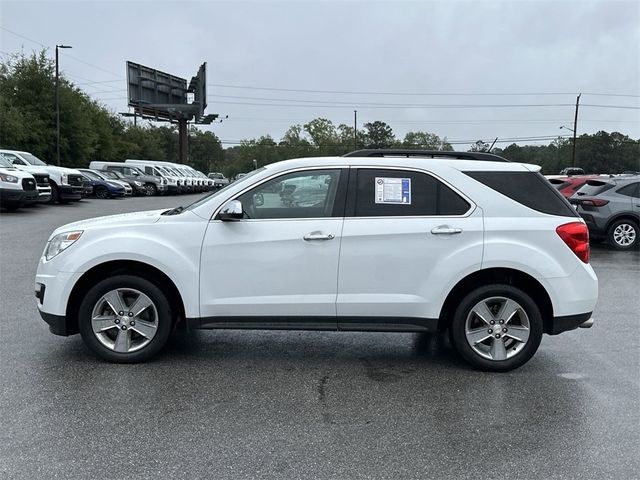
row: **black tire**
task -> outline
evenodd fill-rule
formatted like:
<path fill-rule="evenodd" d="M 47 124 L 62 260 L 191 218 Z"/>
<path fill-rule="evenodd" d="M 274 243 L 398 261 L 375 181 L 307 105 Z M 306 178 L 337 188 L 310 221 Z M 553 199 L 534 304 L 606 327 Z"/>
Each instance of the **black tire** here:
<path fill-rule="evenodd" d="M 607 242 L 613 249 L 620 250 L 629 250 L 634 248 L 638 245 L 640 233 L 638 223 L 626 218 L 615 221 L 609 228 L 607 232 Z"/>
<path fill-rule="evenodd" d="M 95 353 L 106 361 L 117 363 L 136 363 L 146 361 L 159 352 L 166 343 L 172 330 L 173 314 L 169 302 L 161 290 L 153 283 L 143 278 L 131 275 L 118 275 L 102 281 L 89 290 L 85 296 L 78 310 L 78 324 L 80 333 L 86 345 Z M 93 331 L 91 322 L 93 309 L 103 296 L 114 289 L 133 289 L 143 293 L 151 299 L 157 312 L 156 325 L 157 330 L 150 342 L 138 350 L 127 353 L 121 353 L 109 348 L 102 343 Z M 114 332 L 118 332 L 117 327 Z"/>
<path fill-rule="evenodd" d="M 145 185 L 146 189 L 146 195 L 149 196 L 153 196 L 157 195 L 157 188 L 155 184 L 149 183 Z"/>
<path fill-rule="evenodd" d="M 455 312 L 450 327 L 450 337 L 457 352 L 474 367 L 480 370 L 502 372 L 511 370 L 519 367 L 526 363 L 536 352 L 540 344 L 543 332 L 543 320 L 539 308 L 531 297 L 521 290 L 509 285 L 493 284 L 475 289 L 464 297 Z M 511 322 L 508 321 L 502 326 L 497 323 L 502 319 L 491 319 L 496 322 L 496 327 L 484 324 L 479 318 L 471 313 L 474 308 L 483 301 L 488 300 L 490 305 L 496 296 L 516 302 L 521 308 Z M 488 338 L 482 344 L 478 343 L 476 347 L 479 350 L 487 348 L 485 355 L 493 355 L 490 345 L 500 340 L 505 346 L 506 359 L 497 359 L 487 358 L 473 349 L 467 338 L 466 332 L 468 317 L 470 323 L 478 322 L 479 326 L 477 330 L 482 330 L 486 327 L 488 332 L 492 329 L 492 334 L 487 333 Z M 520 321 L 523 326 L 525 317 L 528 321 L 528 339 L 521 343 L 509 338 L 513 333 L 502 334 L 502 329 Z M 501 301 L 495 300 L 495 310 L 499 309 Z M 502 335 L 499 340 L 492 338 L 497 335 Z"/>
<path fill-rule="evenodd" d="M 109 193 L 106 187 L 102 186 L 96 186 L 94 190 L 94 193 L 97 199 L 106 199 L 110 197 Z"/>
<path fill-rule="evenodd" d="M 51 197 L 48 203 L 50 204 L 54 204 L 58 203 L 59 199 L 59 193 L 57 185 L 55 183 L 51 183 Z"/>

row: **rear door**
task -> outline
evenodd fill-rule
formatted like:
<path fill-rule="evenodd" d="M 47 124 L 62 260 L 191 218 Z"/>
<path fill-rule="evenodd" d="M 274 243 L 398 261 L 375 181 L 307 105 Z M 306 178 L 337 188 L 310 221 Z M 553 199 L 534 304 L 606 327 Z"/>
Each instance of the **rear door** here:
<path fill-rule="evenodd" d="M 412 331 L 429 330 L 433 328 L 449 284 L 456 275 L 480 268 L 483 248 L 483 225 L 482 212 L 470 200 L 440 179 L 428 172 L 408 169 L 353 167 L 351 171 L 348 193 L 347 208 L 342 234 L 338 283 L 337 313 L 339 329 L 403 330 Z"/>

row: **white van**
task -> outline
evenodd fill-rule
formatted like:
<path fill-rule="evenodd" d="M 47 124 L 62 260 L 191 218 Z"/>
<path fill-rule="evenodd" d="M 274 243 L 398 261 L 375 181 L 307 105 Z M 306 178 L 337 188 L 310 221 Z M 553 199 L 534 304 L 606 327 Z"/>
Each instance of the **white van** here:
<path fill-rule="evenodd" d="M 0 150 L 0 158 L 3 158 L 14 167 L 22 171 L 26 171 L 33 176 L 36 182 L 36 189 L 38 193 L 38 202 L 43 203 L 49 203 L 52 199 L 52 187 L 55 181 L 56 186 L 62 184 L 62 177 L 64 173 L 68 173 L 67 171 L 75 172 L 77 171 L 58 167 L 48 166 L 36 157 L 27 152 L 8 150 Z M 69 182 L 68 174 L 65 181 Z"/>
<path fill-rule="evenodd" d="M 133 159 L 126 159 L 125 164 L 133 165 L 138 168 L 147 175 L 159 176 L 167 180 L 168 193 L 182 193 L 185 187 L 182 179 L 174 173 L 160 167 L 169 162 Z"/>
<path fill-rule="evenodd" d="M 36 181 L 32 174 L 17 169 L 7 160 L 0 156 L 0 206 L 10 210 L 14 210 L 24 205 L 35 204 L 38 200 L 38 192 L 36 188 Z"/>

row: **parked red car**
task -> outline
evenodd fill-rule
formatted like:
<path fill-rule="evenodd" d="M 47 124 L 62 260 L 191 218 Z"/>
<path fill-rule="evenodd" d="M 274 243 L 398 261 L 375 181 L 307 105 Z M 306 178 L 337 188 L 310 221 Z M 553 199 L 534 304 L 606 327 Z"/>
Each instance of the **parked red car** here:
<path fill-rule="evenodd" d="M 577 176 L 555 177 L 547 179 L 566 199 L 570 197 L 583 185 L 589 180 L 597 178 L 599 177 L 596 175 L 581 175 Z"/>

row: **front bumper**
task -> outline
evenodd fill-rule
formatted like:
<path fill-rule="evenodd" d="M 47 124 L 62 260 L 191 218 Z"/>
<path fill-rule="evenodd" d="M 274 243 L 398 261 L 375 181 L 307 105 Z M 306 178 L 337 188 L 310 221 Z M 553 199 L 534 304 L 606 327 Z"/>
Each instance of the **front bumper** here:
<path fill-rule="evenodd" d="M 43 186 L 37 185 L 38 197 L 38 202 L 43 203 L 47 203 L 50 201 L 51 197 L 51 187 L 49 186 Z"/>
<path fill-rule="evenodd" d="M 24 202 L 26 193 L 23 189 L 0 189 L 0 203 L 5 203 L 11 205 L 21 204 Z"/>
<path fill-rule="evenodd" d="M 24 202 L 26 204 L 31 205 L 37 203 L 39 199 L 39 195 L 37 190 L 28 190 L 30 191 L 25 191 Z"/>
<path fill-rule="evenodd" d="M 73 185 L 63 185 L 58 187 L 58 192 L 60 200 L 81 200 L 84 189 L 82 185 L 77 186 Z"/>

